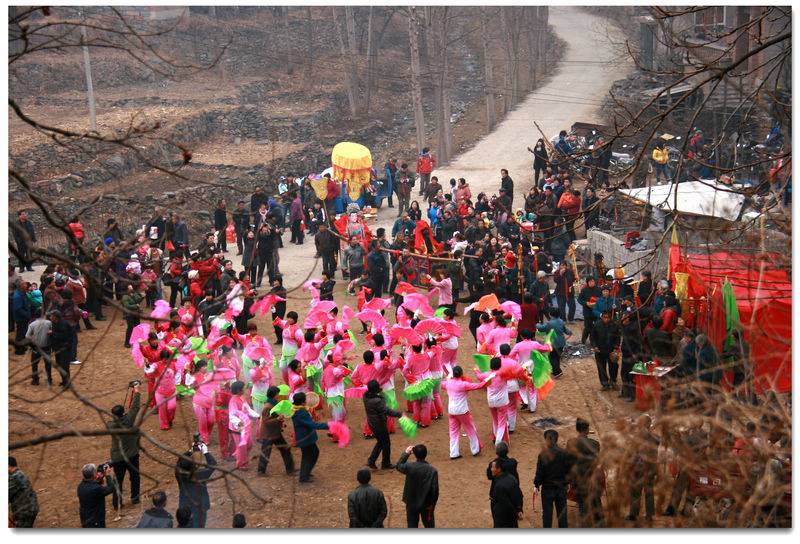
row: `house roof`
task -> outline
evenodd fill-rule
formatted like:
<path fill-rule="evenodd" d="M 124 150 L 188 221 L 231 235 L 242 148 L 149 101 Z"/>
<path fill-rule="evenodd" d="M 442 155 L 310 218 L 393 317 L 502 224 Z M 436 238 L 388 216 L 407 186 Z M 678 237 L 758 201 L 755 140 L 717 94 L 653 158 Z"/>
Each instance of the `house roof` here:
<path fill-rule="evenodd" d="M 679 184 L 655 185 L 650 187 L 649 200 L 647 187 L 631 189 L 620 189 L 621 193 L 663 210 L 672 210 L 675 203 L 675 192 L 677 189 L 677 211 L 681 213 L 708 216 L 721 218 L 731 221 L 737 220 L 745 201 L 745 197 L 735 192 L 730 192 L 730 188 L 724 185 L 716 184 L 714 180 L 684 182 Z"/>

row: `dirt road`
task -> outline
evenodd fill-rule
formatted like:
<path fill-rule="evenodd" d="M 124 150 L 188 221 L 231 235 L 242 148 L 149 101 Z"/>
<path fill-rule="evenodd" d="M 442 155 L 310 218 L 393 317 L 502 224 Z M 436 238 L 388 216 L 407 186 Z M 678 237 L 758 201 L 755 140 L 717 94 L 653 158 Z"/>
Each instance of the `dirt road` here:
<path fill-rule="evenodd" d="M 605 118 L 600 106 L 613 81 L 625 77 L 634 67 L 633 63 L 607 35 L 608 30 L 604 19 L 587 13 L 577 7 L 558 6 L 550 9 L 550 22 L 561 39 L 565 41 L 567 50 L 557 68 L 548 78 L 544 85 L 530 95 L 507 115 L 495 129 L 472 148 L 454 159 L 449 166 L 434 171 L 444 186 L 448 186 L 449 179 L 463 177 L 468 181 L 475 196 L 480 192 L 496 193 L 500 185 L 500 168 L 506 168 L 514 181 L 514 207 L 520 207 L 533 182 L 532 155 L 526 150 L 541 136 L 533 123 L 538 122 L 548 139 L 576 121 L 602 123 Z M 322 264 L 314 259 L 313 240 L 307 238 L 304 246 L 288 245 L 281 251 L 281 269 L 286 287 L 301 285 L 310 272 L 311 277 L 319 277 Z M 379 227 L 390 229 L 396 218 L 397 209 L 384 207 L 379 211 L 377 221 L 368 225 L 372 231 Z"/>

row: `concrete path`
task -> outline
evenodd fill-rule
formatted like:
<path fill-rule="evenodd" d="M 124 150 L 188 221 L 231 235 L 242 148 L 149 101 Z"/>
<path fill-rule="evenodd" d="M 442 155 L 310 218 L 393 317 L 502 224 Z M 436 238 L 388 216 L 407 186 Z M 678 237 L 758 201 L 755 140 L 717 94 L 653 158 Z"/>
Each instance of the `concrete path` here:
<path fill-rule="evenodd" d="M 514 181 L 514 207 L 520 207 L 533 182 L 532 156 L 525 147 L 534 145 L 540 134 L 534 125 L 536 121 L 549 138 L 578 121 L 602 123 L 605 119 L 600 106 L 613 81 L 623 78 L 635 67 L 619 45 L 614 45 L 607 36 L 608 28 L 605 20 L 587 13 L 577 7 L 558 6 L 550 8 L 550 22 L 558 36 L 565 41 L 567 49 L 558 65 L 542 87 L 531 94 L 513 109 L 497 127 L 469 150 L 454 159 L 447 168 L 437 169 L 434 173 L 446 187 L 451 177 L 468 179 L 474 197 L 480 192 L 496 193 L 500 185 L 500 168 L 506 168 Z M 308 276 L 319 278 L 322 267 L 321 259 L 314 259 L 314 240 L 308 236 L 302 246 L 289 244 L 290 233 L 286 230 L 279 268 L 284 277 L 284 284 L 290 289 L 303 283 Z M 385 227 L 389 233 L 396 218 L 396 208 L 384 208 L 379 211 L 377 221 L 368 225 L 373 234 L 378 227 Z M 241 257 L 237 257 L 234 250 L 226 255 L 233 260 L 235 269 L 241 270 Z M 39 266 L 34 273 L 24 273 L 26 279 L 37 281 L 44 267 Z"/>

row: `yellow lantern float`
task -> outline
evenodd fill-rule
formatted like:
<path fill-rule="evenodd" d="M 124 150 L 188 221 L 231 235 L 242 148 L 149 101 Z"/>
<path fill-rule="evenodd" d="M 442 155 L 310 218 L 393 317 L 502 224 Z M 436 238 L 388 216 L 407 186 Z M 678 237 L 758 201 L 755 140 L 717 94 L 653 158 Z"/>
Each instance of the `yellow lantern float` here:
<path fill-rule="evenodd" d="M 331 159 L 333 171 L 333 179 L 347 183 L 343 192 L 350 200 L 355 202 L 361 197 L 364 187 L 370 184 L 372 163 L 371 154 L 368 148 L 360 144 L 352 142 L 340 142 L 333 148 Z"/>

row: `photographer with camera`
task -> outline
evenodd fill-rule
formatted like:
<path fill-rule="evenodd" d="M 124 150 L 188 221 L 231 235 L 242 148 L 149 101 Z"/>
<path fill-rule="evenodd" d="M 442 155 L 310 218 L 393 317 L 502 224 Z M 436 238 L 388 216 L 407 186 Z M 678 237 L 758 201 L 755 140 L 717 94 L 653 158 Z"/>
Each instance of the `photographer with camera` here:
<path fill-rule="evenodd" d="M 205 527 L 206 515 L 210 507 L 210 501 L 206 485 L 207 481 L 215 471 L 216 461 L 208 451 L 207 445 L 199 440 L 199 433 L 196 433 L 191 448 L 180 457 L 176 465 L 175 474 L 179 487 L 179 507 L 189 507 L 192 512 L 192 518 L 189 527 Z M 201 468 L 200 464 L 206 464 L 207 468 Z"/>
<path fill-rule="evenodd" d="M 114 486 L 112 480 L 110 463 L 104 463 L 97 467 L 91 463 L 82 466 L 83 479 L 77 489 L 80 507 L 79 513 L 82 528 L 105 528 L 105 511 L 106 507 L 105 497 L 114 492 Z M 104 480 L 106 485 L 103 485 Z"/>
<path fill-rule="evenodd" d="M 139 462 L 139 434 L 112 434 L 110 457 L 114 472 L 116 492 L 112 502 L 114 508 L 118 509 L 123 506 L 122 495 L 122 490 L 126 472 L 130 472 L 131 496 L 131 504 L 139 504 L 140 481 Z M 128 383 L 131 391 L 131 403 L 126 413 L 124 405 L 116 405 L 112 409 L 113 420 L 107 422 L 106 426 L 110 431 L 132 428 L 140 408 L 140 396 L 139 389 L 141 384 L 137 379 Z"/>

